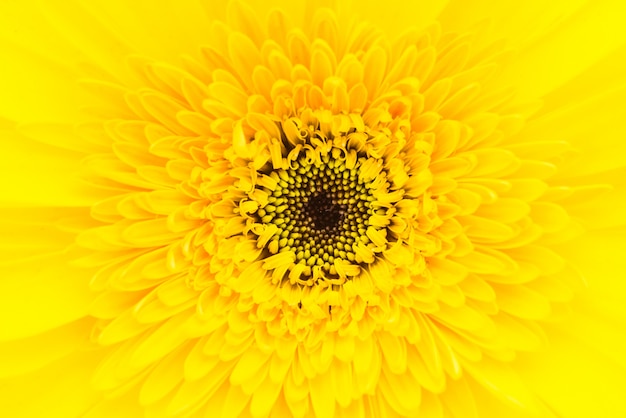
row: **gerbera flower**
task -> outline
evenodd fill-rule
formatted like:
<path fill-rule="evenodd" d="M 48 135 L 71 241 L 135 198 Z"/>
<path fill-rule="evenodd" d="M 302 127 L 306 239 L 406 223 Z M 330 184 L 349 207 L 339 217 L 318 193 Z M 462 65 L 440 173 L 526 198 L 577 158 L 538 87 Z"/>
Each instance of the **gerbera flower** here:
<path fill-rule="evenodd" d="M 96 2 L 78 1 L 1 5 L 3 54 L 2 103 L 3 244 L 2 313 L 2 411 L 5 416 L 296 417 L 574 417 L 626 415 L 621 386 L 625 374 L 623 286 L 624 186 L 624 12 L 609 2 L 514 5 L 488 1 L 379 4 L 264 2 Z"/>

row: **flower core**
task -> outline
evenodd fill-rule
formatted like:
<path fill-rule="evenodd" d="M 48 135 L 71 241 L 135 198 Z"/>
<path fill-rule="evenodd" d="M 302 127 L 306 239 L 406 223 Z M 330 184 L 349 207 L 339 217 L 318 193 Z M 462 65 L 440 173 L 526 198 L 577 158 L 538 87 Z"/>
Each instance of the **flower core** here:
<path fill-rule="evenodd" d="M 385 192 L 389 187 L 381 160 L 368 157 L 365 153 L 358 153 L 353 145 L 367 139 L 367 134 L 352 129 L 340 136 L 327 135 L 319 129 L 319 123 L 300 130 L 300 142 L 285 148 L 285 157 L 289 160 L 289 168 L 274 170 L 267 173 L 274 182 L 261 189 L 269 196 L 266 203 L 260 206 L 256 214 L 266 233 L 261 235 L 261 244 L 267 241 L 266 234 L 272 234 L 266 247 L 270 254 L 286 254 L 294 260 L 285 273 L 291 282 L 311 285 L 321 280 L 328 280 L 333 284 L 342 284 L 348 276 L 354 276 L 360 272 L 360 264 L 373 262 L 372 252 L 380 251 L 368 236 L 384 243 L 385 231 L 373 215 L 384 216 L 388 211 L 385 207 L 374 207 L 375 195 Z M 274 275 L 274 281 L 282 281 L 281 272 Z"/>

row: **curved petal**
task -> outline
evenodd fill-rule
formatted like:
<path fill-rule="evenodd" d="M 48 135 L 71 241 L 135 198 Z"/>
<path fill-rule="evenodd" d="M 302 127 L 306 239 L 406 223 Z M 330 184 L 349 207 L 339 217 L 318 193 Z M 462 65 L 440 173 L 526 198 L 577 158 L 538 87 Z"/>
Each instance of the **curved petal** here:
<path fill-rule="evenodd" d="M 553 329 L 551 347 L 539 356 L 523 356 L 517 364 L 517 369 L 538 396 L 553 410 L 560 416 L 571 418 L 582 418 L 592 416 L 626 416 L 626 405 L 623 401 L 623 376 L 626 371 L 623 366 L 617 366 L 614 361 L 588 345 L 584 335 L 568 335 Z M 612 330 L 617 334 L 623 333 L 623 326 Z"/>
<path fill-rule="evenodd" d="M 101 397 L 87 384 L 93 369 L 100 360 L 102 354 L 98 351 L 87 351 L 73 354 L 62 358 L 36 371 L 19 376 L 0 380 L 0 390 L 2 394 L 2 414 L 18 418 L 41 417 L 54 417 L 54 418 L 83 416 L 84 412 L 89 408 Z"/>
<path fill-rule="evenodd" d="M 96 295 L 89 290 L 89 270 L 71 266 L 70 261 L 76 257 L 67 253 L 53 254 L 55 253 L 32 260 L 17 262 L 4 267 L 0 283 L 0 341 L 28 337 L 87 316 L 88 307 Z"/>
<path fill-rule="evenodd" d="M 4 207 L 33 207 L 37 206 L 58 207 L 87 207 L 104 197 L 98 189 L 86 183 L 80 176 L 84 154 L 79 152 L 62 149 L 63 142 L 52 145 L 46 144 L 46 140 L 52 133 L 42 133 L 42 139 L 35 141 L 14 132 L 8 131 L 0 131 L 0 176 L 3 180 L 0 186 L 0 204 Z M 63 141 L 70 140 L 68 136 L 64 137 L 58 137 Z"/>

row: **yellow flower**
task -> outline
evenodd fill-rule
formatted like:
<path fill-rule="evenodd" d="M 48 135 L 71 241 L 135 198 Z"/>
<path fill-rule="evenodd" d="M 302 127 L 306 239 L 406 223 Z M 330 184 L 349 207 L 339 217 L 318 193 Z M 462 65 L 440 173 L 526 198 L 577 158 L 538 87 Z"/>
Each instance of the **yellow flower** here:
<path fill-rule="evenodd" d="M 626 416 L 622 387 L 625 371 L 624 247 L 626 202 L 625 89 L 625 10 L 618 2 L 410 2 L 238 2 L 180 1 L 133 2 L 72 0 L 2 4 L 2 120 L 2 246 L 0 378 L 3 417 L 47 417 L 553 417 Z"/>

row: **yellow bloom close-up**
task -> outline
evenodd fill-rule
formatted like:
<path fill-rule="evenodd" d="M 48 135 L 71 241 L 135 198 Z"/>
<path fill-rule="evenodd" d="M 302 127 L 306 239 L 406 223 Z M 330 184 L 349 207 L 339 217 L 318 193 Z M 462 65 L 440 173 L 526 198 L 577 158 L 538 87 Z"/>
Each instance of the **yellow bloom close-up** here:
<path fill-rule="evenodd" d="M 153 1 L 9 0 L 0 4 L 0 122 L 1 140 L 0 415 L 8 417 L 286 417 L 553 418 L 626 416 L 626 65 L 626 6 L 616 1 L 529 1 L 461 0 L 358 2 L 349 0 L 271 1 L 157 0 Z"/>

